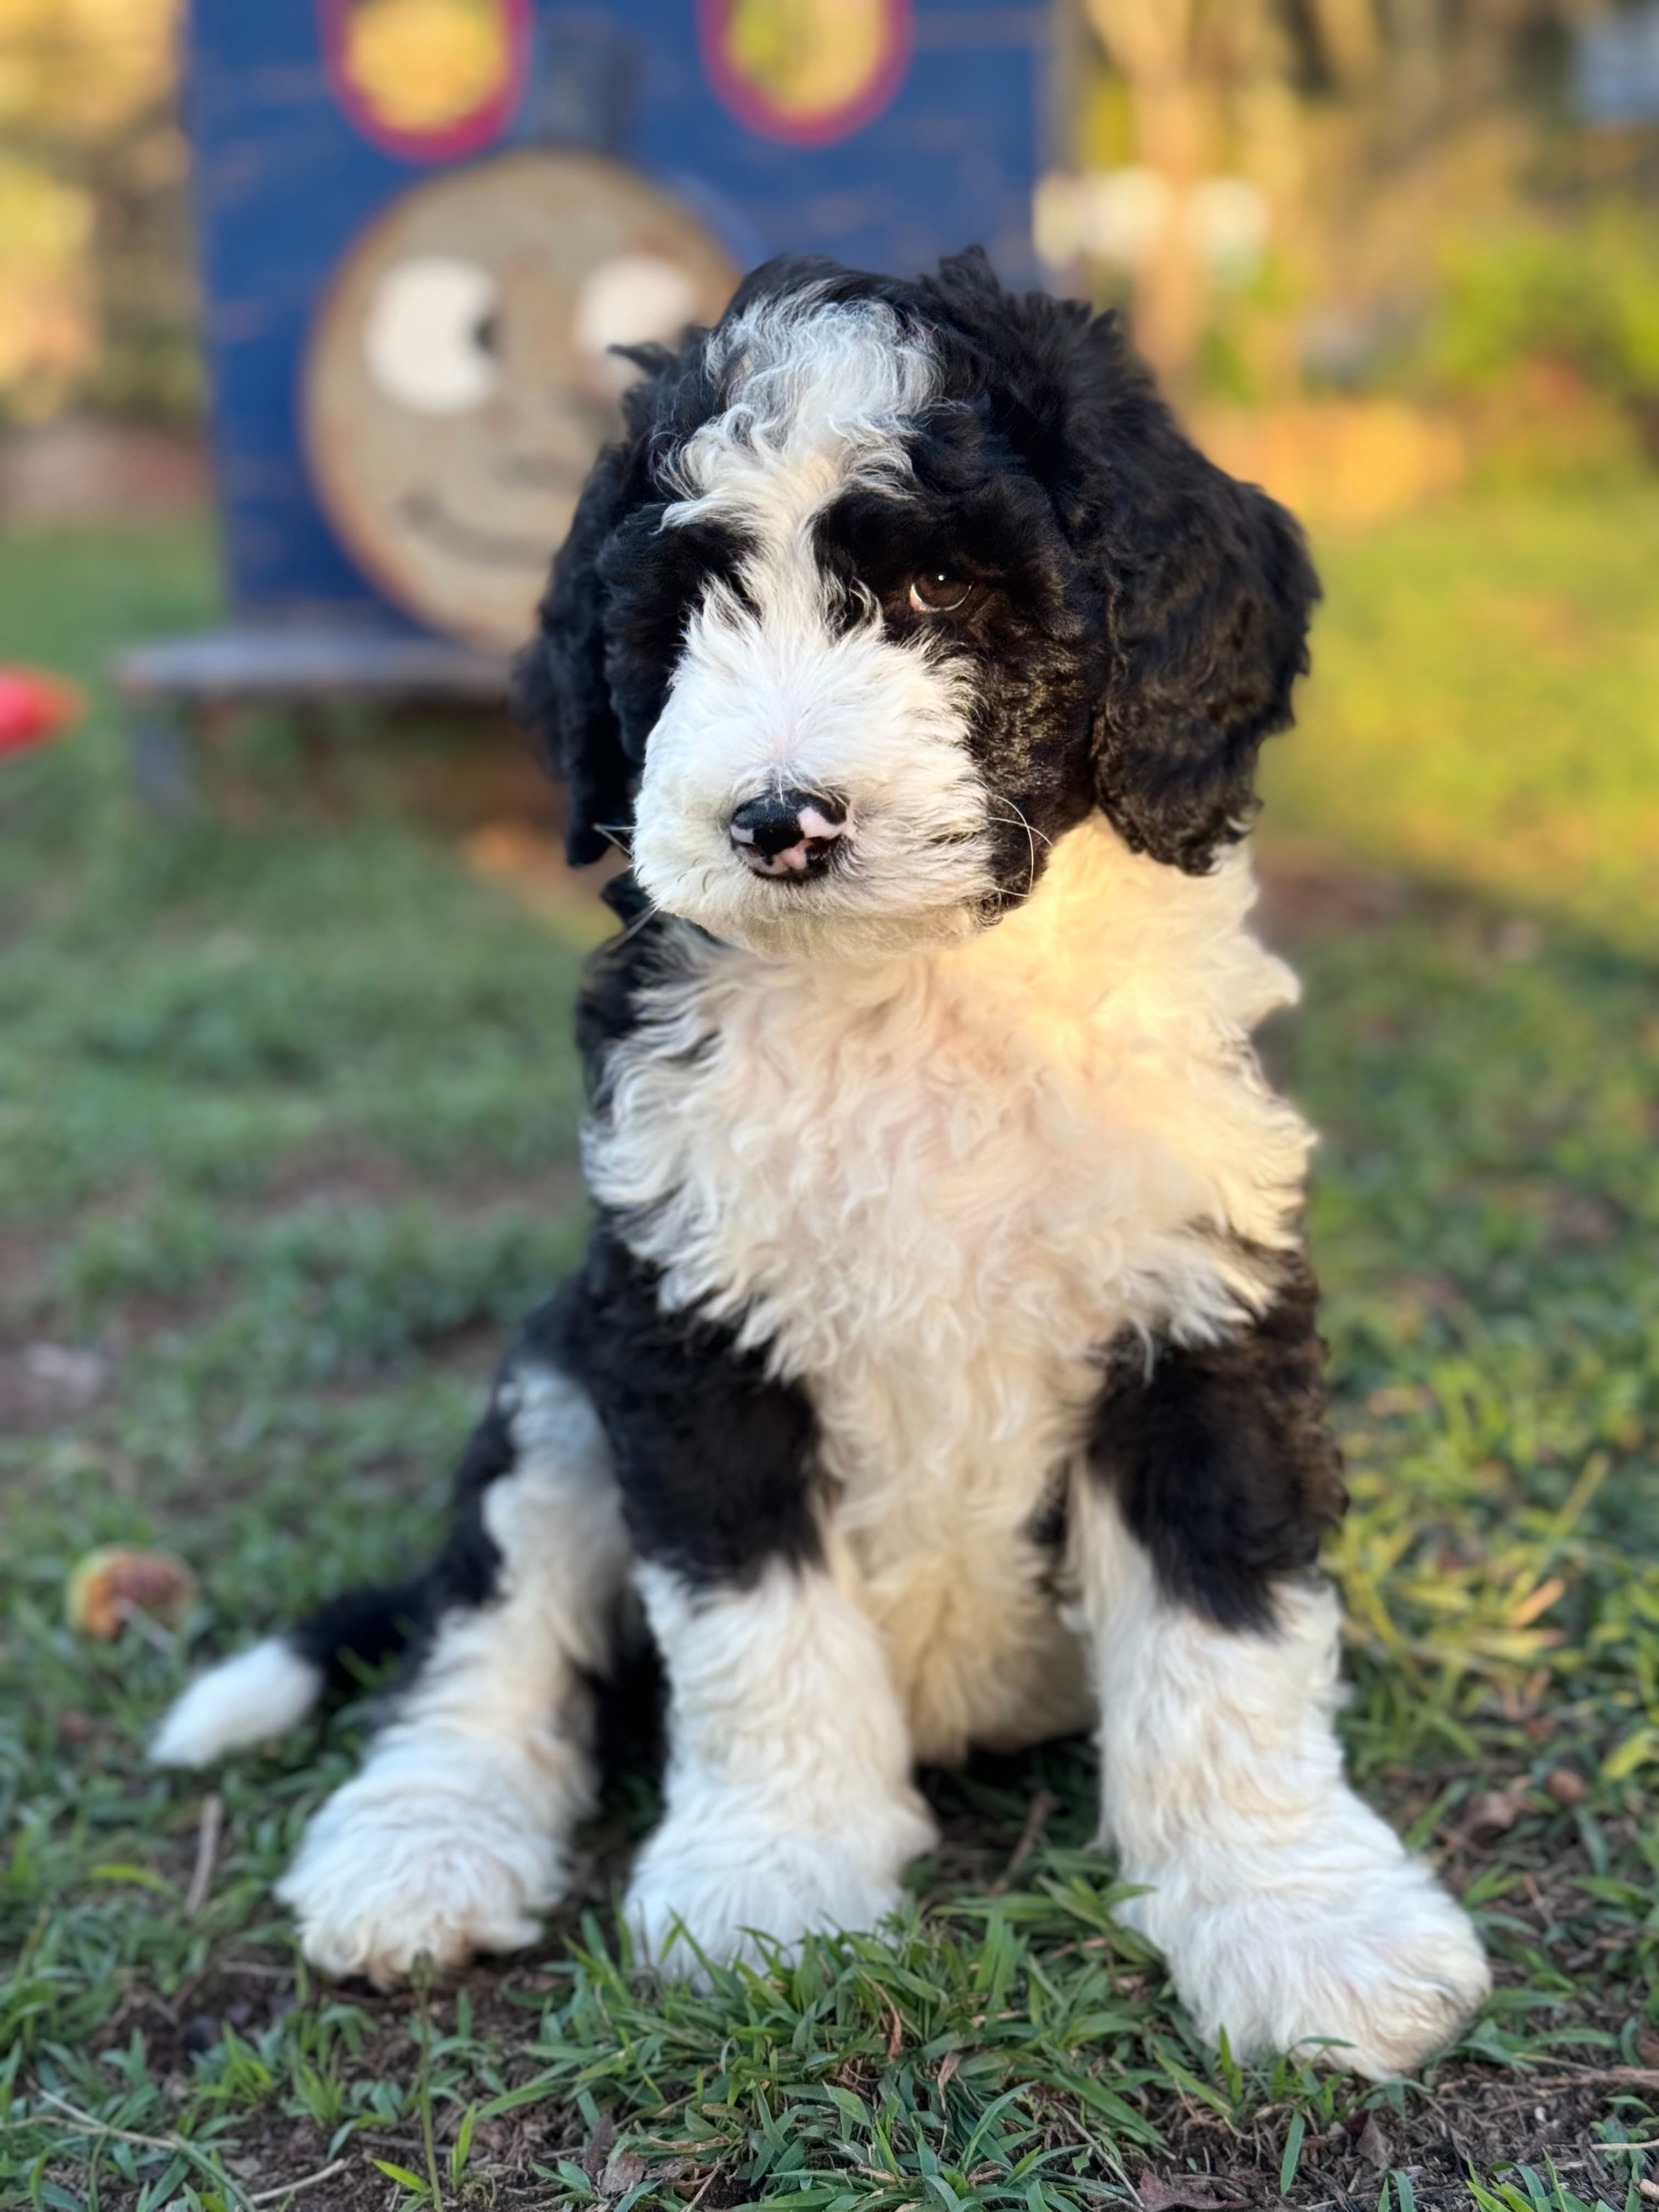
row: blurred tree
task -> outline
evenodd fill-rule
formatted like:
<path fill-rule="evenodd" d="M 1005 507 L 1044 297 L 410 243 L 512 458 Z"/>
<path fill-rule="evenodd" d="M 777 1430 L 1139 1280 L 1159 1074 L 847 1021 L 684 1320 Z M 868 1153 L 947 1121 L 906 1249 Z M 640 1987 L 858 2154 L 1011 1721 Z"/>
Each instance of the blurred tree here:
<path fill-rule="evenodd" d="M 0 0 L 0 408 L 16 419 L 41 418 L 75 397 L 127 411 L 176 416 L 196 404 L 198 376 L 191 337 L 193 307 L 184 200 L 185 153 L 174 112 L 176 0 Z"/>
<path fill-rule="evenodd" d="M 1267 142 L 1286 118 L 1292 56 L 1273 0 L 1086 0 L 1087 13 L 1109 58 L 1125 80 L 1131 94 L 1131 130 L 1135 162 L 1163 184 L 1160 226 L 1137 270 L 1134 318 L 1138 344 L 1153 367 L 1171 384 L 1179 384 L 1192 362 L 1203 325 L 1207 283 L 1200 187 L 1218 171 L 1226 142 L 1241 135 Z"/>
<path fill-rule="evenodd" d="M 1305 359 L 1316 374 L 1362 370 L 1429 309 L 1438 283 L 1437 240 L 1515 219 L 1545 170 L 1550 145 L 1584 145 L 1565 99 L 1573 30 L 1597 0 L 1081 0 L 1111 76 L 1127 95 L 1127 131 L 1109 158 L 1129 161 L 1159 188 L 1160 228 L 1130 269 L 1137 341 L 1159 373 L 1178 390 L 1204 368 L 1218 300 L 1205 219 L 1217 178 L 1231 174 L 1260 190 L 1272 210 L 1272 252 L 1254 301 L 1245 290 L 1228 307 L 1233 357 L 1256 304 L 1255 337 L 1288 365 L 1283 341 L 1292 301 L 1307 304 Z M 1249 369 L 1231 356 L 1228 374 L 1244 397 Z"/>

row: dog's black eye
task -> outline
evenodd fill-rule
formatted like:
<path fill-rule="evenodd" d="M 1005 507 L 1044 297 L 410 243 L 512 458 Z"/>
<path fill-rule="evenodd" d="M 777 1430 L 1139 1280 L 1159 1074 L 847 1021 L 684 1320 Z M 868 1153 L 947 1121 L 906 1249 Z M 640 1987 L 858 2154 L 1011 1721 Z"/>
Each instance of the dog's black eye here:
<path fill-rule="evenodd" d="M 934 615 L 956 612 L 963 607 L 973 592 L 973 584 L 941 568 L 917 573 L 911 580 L 908 594 L 910 608 L 917 613 Z"/>

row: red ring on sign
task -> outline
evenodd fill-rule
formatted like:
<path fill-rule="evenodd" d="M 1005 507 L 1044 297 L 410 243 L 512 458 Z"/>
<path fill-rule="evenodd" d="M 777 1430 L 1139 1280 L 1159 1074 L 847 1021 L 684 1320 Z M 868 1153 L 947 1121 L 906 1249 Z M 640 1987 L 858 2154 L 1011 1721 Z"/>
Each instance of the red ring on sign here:
<path fill-rule="evenodd" d="M 798 147 L 819 147 L 843 139 L 870 124 L 891 104 L 908 73 L 913 52 L 912 0 L 883 0 L 885 34 L 880 59 L 865 83 L 853 98 L 817 113 L 793 112 L 769 97 L 763 87 L 732 64 L 728 55 L 728 31 L 737 0 L 697 0 L 698 45 L 706 76 L 725 107 L 744 125 L 758 135 Z"/>
<path fill-rule="evenodd" d="M 513 118 L 529 76 L 533 34 L 533 0 L 493 0 L 507 34 L 507 63 L 498 84 L 472 110 L 434 130 L 408 130 L 385 121 L 347 71 L 349 19 L 353 0 L 318 0 L 325 64 L 330 88 L 337 103 L 360 133 L 384 151 L 410 162 L 441 164 L 477 153 L 495 142 Z"/>

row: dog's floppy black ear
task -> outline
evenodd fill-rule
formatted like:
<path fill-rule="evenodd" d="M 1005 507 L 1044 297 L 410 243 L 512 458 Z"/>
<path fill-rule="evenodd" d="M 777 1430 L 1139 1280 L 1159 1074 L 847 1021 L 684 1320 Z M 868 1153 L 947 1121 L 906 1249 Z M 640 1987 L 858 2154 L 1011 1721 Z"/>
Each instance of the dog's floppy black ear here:
<path fill-rule="evenodd" d="M 678 352 L 653 343 L 611 349 L 644 373 L 623 394 L 624 436 L 599 453 L 580 495 L 569 533 L 554 559 L 550 577 L 538 609 L 537 633 L 514 659 L 508 708 L 517 724 L 536 740 L 548 769 L 568 784 L 566 853 L 573 866 L 597 861 L 631 823 L 635 764 L 625 753 L 605 665 L 605 592 L 600 556 L 627 514 L 657 495 L 650 481 L 649 446 L 659 410 L 681 398 L 686 367 L 697 360 L 705 331 L 694 326 L 685 331 Z"/>
<path fill-rule="evenodd" d="M 600 827 L 619 831 L 632 817 L 631 781 L 605 671 L 604 592 L 598 565 L 602 548 L 630 506 L 629 486 L 635 464 L 637 440 L 631 437 L 601 452 L 582 490 L 569 533 L 557 554 L 538 611 L 537 632 L 515 658 L 509 691 L 509 708 L 516 723 L 535 739 L 548 769 L 568 786 L 565 849 L 573 866 L 600 859 L 610 842 Z"/>
<path fill-rule="evenodd" d="M 1260 489 L 1237 482 L 1202 456 L 1181 432 L 1145 374 L 1127 361 L 1114 324 L 1103 317 L 1087 334 L 1089 442 L 1093 449 L 1081 500 L 1073 507 L 1073 536 L 1106 597 L 1110 665 L 1093 728 L 1097 778 L 1102 807 L 1132 848 L 1195 873 L 1207 869 L 1218 848 L 1243 835 L 1255 813 L 1254 771 L 1261 740 L 1291 725 L 1292 684 L 1308 668 L 1307 628 L 1320 589 L 1297 523 Z"/>

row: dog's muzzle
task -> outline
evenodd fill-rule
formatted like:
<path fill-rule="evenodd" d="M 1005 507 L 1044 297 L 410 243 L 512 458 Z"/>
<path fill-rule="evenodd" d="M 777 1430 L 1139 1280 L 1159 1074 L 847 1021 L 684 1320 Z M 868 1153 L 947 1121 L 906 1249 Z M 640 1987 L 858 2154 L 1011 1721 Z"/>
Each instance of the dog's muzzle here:
<path fill-rule="evenodd" d="M 739 806 L 730 817 L 727 829 L 733 846 L 753 872 L 768 878 L 804 879 L 821 873 L 830 865 L 847 826 L 847 808 L 839 799 L 822 792 L 808 793 L 787 787 L 769 792 Z"/>

